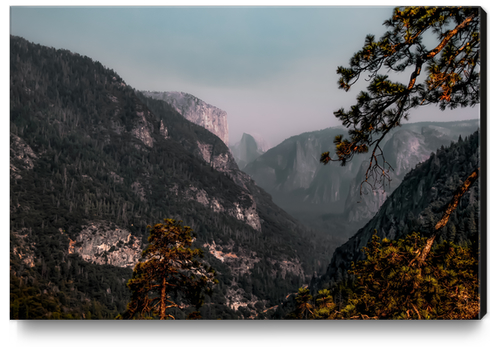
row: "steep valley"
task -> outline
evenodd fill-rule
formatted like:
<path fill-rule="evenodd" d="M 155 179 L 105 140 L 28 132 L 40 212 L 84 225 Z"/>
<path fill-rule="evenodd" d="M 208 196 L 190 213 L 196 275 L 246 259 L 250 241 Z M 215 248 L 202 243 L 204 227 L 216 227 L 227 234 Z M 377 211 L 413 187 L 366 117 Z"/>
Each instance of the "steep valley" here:
<path fill-rule="evenodd" d="M 264 318 L 258 313 L 275 306 L 294 290 L 310 281 L 313 276 L 324 272 L 329 259 L 341 240 L 314 231 L 304 226 L 273 203 L 271 197 L 246 174 L 240 171 L 225 143 L 213 133 L 188 120 L 167 102 L 150 97 L 129 87 L 117 73 L 86 57 L 74 53 L 33 44 L 19 37 L 10 37 L 10 124 L 11 130 L 10 165 L 10 235 L 11 319 L 111 319 L 124 310 L 130 294 L 126 285 L 141 249 L 146 248 L 148 232 L 146 227 L 170 218 L 182 221 L 196 231 L 196 245 L 206 251 L 204 260 L 216 269 L 219 281 L 201 309 L 202 316 L 207 319 Z M 175 313 L 177 318 L 185 318 L 188 309 Z M 267 310 L 269 317 L 276 310 Z"/>
<path fill-rule="evenodd" d="M 426 160 L 442 146 L 446 146 L 462 137 L 468 136 L 479 128 L 479 120 L 470 120 L 457 122 L 429 122 L 405 124 L 388 135 L 382 143 L 382 147 L 386 160 L 393 167 L 389 174 L 391 180 L 383 187 L 372 190 L 369 184 L 364 184 L 361 195 L 361 184 L 364 180 L 366 170 L 368 163 L 365 156 L 360 155 L 343 167 L 334 162 L 325 166 L 319 162 L 321 152 L 328 151 L 334 154 L 335 148 L 333 142 L 335 135 L 347 135 L 345 128 L 331 128 L 302 134 L 289 138 L 248 164 L 243 170 L 272 196 L 274 201 L 291 215 L 307 226 L 346 240 L 373 217 L 387 198 L 399 185 L 406 174 L 418 164 Z"/>
<path fill-rule="evenodd" d="M 374 233 L 381 238 L 398 239 L 412 232 L 418 232 L 425 236 L 431 235 L 435 224 L 439 221 L 457 189 L 475 169 L 480 168 L 480 132 L 475 133 L 448 146 L 440 148 L 425 161 L 418 165 L 407 174 L 402 182 L 387 199 L 373 218 L 344 244 L 336 250 L 326 273 L 312 283 L 312 288 L 317 289 L 347 278 L 352 262 L 365 258 L 361 248 L 366 246 Z M 456 209 L 451 215 L 441 234 L 436 241 L 448 240 L 457 244 L 479 248 L 481 224 L 480 215 L 480 197 L 481 180 L 478 180 L 463 196 Z"/>
<path fill-rule="evenodd" d="M 268 151 L 252 136 L 245 133 L 239 146 L 229 146 L 226 112 L 189 94 L 180 92 L 146 92 L 133 89 L 116 72 L 89 58 L 69 51 L 45 47 L 11 35 L 10 47 L 10 319 L 112 319 L 125 310 L 131 294 L 126 285 L 148 242 L 148 226 L 161 222 L 166 218 L 181 220 L 195 231 L 195 245 L 204 250 L 204 262 L 216 269 L 218 282 L 199 311 L 204 319 L 265 319 L 285 317 L 283 302 L 302 286 L 318 289 L 344 278 L 351 261 L 362 258 L 361 250 L 376 229 L 382 237 L 399 238 L 414 229 L 427 234 L 428 225 L 438 218 L 448 198 L 467 173 L 480 164 L 478 121 L 409 123 L 395 130 L 382 142 L 385 157 L 392 167 L 390 185 L 374 191 L 360 186 L 366 170 L 366 157 L 360 155 L 343 167 L 334 162 L 323 166 L 318 159 L 323 151 L 335 151 L 334 136 L 348 133 L 342 126 L 293 136 Z M 442 236 L 462 244 L 474 244 L 479 222 L 479 189 L 474 187 L 451 219 Z M 182 310 L 172 309 L 177 319 L 184 319 L 193 309 L 182 302 Z"/>

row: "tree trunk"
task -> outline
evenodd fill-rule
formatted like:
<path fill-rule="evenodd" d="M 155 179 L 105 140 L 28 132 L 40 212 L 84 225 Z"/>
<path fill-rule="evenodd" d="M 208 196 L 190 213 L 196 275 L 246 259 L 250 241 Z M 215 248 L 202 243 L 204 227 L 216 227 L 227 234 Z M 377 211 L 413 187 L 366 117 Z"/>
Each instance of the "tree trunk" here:
<path fill-rule="evenodd" d="M 462 196 L 468 191 L 471 186 L 477 179 L 479 175 L 480 168 L 477 168 L 474 172 L 470 174 L 463 184 L 456 191 L 445 212 L 442 217 L 436 225 L 434 229 L 433 235 L 428 239 L 426 244 L 419 257 L 418 262 L 419 269 L 423 264 L 430 251 L 433 244 L 436 238 L 440 233 L 440 231 L 447 223 L 451 214 L 457 207 Z"/>
<path fill-rule="evenodd" d="M 160 320 L 162 320 L 166 319 L 166 278 L 164 277 L 161 289 L 160 298 Z"/>

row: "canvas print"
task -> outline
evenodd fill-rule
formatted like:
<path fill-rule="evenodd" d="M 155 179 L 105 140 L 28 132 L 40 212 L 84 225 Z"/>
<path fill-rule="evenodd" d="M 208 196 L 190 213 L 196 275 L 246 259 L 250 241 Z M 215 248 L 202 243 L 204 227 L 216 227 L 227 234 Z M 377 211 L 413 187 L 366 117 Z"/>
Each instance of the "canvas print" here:
<path fill-rule="evenodd" d="M 10 7 L 10 320 L 124 320 L 128 319 L 195 320 L 480 320 L 486 312 L 486 171 L 486 132 L 482 94 L 486 12 L 477 7 L 35 7 Z"/>

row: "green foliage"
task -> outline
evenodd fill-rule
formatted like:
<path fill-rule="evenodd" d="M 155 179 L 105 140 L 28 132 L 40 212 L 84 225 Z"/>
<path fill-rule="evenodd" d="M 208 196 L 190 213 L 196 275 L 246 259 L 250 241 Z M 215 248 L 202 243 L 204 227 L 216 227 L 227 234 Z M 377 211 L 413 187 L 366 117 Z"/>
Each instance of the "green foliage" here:
<path fill-rule="evenodd" d="M 141 238 L 146 247 L 147 225 L 166 216 L 185 220 L 198 236 L 195 246 L 201 248 L 214 242 L 226 253 L 261 260 L 244 273 L 231 272 L 229 265 L 206 252 L 203 260 L 217 270 L 220 283 L 213 289 L 213 299 L 206 297 L 201 312 L 204 319 L 226 317 L 230 319 L 240 318 L 240 314 L 228 308 L 228 286 L 235 279 L 241 289 L 245 289 L 244 300 L 266 300 L 268 307 L 276 305 L 289 293 L 309 279 L 314 272 L 323 270 L 327 256 L 319 245 L 320 236 L 304 229 L 282 210 L 276 206 L 264 191 L 252 184 L 244 188 L 234 182 L 232 163 L 228 173 L 217 170 L 200 158 L 197 141 L 211 145 L 214 155 L 226 154 L 227 149 L 220 139 L 201 127 L 188 121 L 165 102 L 146 98 L 125 84 L 121 77 L 98 62 L 71 52 L 37 45 L 18 37 L 10 37 L 10 115 L 11 145 L 18 139 L 37 155 L 30 170 L 23 161 L 24 153 L 11 147 L 11 165 L 18 169 L 10 181 L 11 280 L 11 316 L 16 318 L 34 317 L 34 305 L 27 310 L 29 303 L 39 302 L 42 309 L 36 310 L 36 319 L 47 319 L 69 315 L 83 319 L 111 319 L 124 310 L 131 294 L 125 284 L 131 276 L 132 269 L 89 263 L 76 254 L 69 254 L 69 244 L 77 239 L 83 227 L 94 221 L 106 221 L 128 230 L 134 238 Z M 191 186 L 218 200 L 224 209 L 233 210 L 238 197 L 243 196 L 242 208 L 256 201 L 262 228 L 261 233 L 226 213 L 216 212 L 200 203 L 187 198 L 185 194 Z M 304 274 L 285 272 L 285 279 L 271 260 L 299 259 Z M 145 118 L 150 134 L 154 141 L 152 148 L 131 134 L 142 114 Z M 168 129 L 169 139 L 159 132 L 161 121 Z M 27 264 L 26 249 L 33 258 L 32 264 Z M 45 298 L 52 300 L 57 304 L 44 304 Z"/>
<path fill-rule="evenodd" d="M 69 255 L 65 261 L 56 262 L 55 266 L 47 255 L 39 259 L 33 267 L 28 266 L 15 256 L 11 254 L 10 291 L 10 318 L 15 320 L 48 319 L 112 319 L 120 312 L 124 310 L 124 302 L 129 301 L 129 294 L 122 285 L 121 279 L 128 279 L 131 274 L 130 270 L 111 266 L 99 266 L 84 262 L 79 256 Z M 10 238 L 15 240 L 16 236 Z M 44 251 L 43 247 L 39 248 Z"/>
<path fill-rule="evenodd" d="M 472 253 L 471 249 L 459 246 L 447 241 L 442 242 L 433 249 L 421 267 L 416 266 L 416 258 L 428 239 L 414 233 L 405 238 L 394 241 L 386 239 L 381 240 L 375 235 L 365 251 L 367 259 L 359 262 L 353 266 L 352 273 L 357 278 L 355 294 L 350 300 L 356 311 L 361 317 L 366 316 L 373 318 L 388 319 L 471 319 L 476 317 L 479 311 L 478 274 L 477 254 Z"/>
<path fill-rule="evenodd" d="M 336 306 L 333 302 L 333 297 L 328 289 L 322 289 L 314 296 L 310 294 L 310 290 L 304 287 L 300 287 L 295 297 L 295 308 L 293 312 L 289 313 L 286 317 L 288 319 L 329 319 L 334 314 Z"/>
<path fill-rule="evenodd" d="M 480 86 L 480 10 L 476 7 L 410 7 L 394 8 L 392 17 L 383 24 L 389 29 L 377 42 L 372 34 L 366 37 L 363 48 L 352 56 L 348 67 L 338 67 L 337 72 L 341 77 L 338 82 L 339 88 L 348 91 L 364 75 L 368 76 L 369 84 L 365 90 L 358 95 L 356 104 L 348 110 L 340 109 L 333 114 L 349 129 L 350 139 L 335 139 L 337 159 L 332 159 L 328 152 L 322 154 L 320 161 L 325 164 L 333 160 L 345 165 L 356 154 L 371 151 L 370 164 L 366 174 L 366 181 L 371 177 L 377 183 L 389 177 L 388 173 L 391 167 L 384 159 L 382 150 L 379 145 L 387 133 L 394 128 L 400 126 L 403 119 L 408 119 L 409 110 L 424 105 L 433 104 L 438 105 L 440 109 L 473 106 L 480 102 L 479 90 Z M 394 75 L 399 72 L 410 72 L 407 84 L 391 81 L 388 75 L 381 74 L 386 70 Z M 426 47 L 428 37 L 436 38 L 436 43 L 430 47 Z M 420 82 L 419 77 L 424 68 L 427 72 L 426 78 Z"/>
<path fill-rule="evenodd" d="M 312 306 L 309 301 L 313 300 L 309 289 L 302 287 L 303 288 L 299 288 L 298 292 L 295 298 L 296 302 L 297 312 L 296 317 L 299 319 L 306 319 L 308 318 L 308 314 L 312 314 Z"/>
<path fill-rule="evenodd" d="M 398 188 L 393 192 L 374 217 L 349 240 L 344 244 L 336 249 L 326 272 L 313 286 L 317 289 L 348 278 L 347 273 L 351 268 L 352 261 L 356 262 L 362 260 L 364 256 L 361 250 L 371 238 L 372 230 L 377 230 L 378 235 L 382 238 L 387 237 L 396 239 L 405 237 L 412 232 L 417 232 L 424 236 L 431 236 L 437 221 L 441 219 L 448 203 L 453 197 L 456 190 L 480 164 L 480 135 L 478 131 L 464 140 L 439 149 L 426 161 L 419 164 L 408 173 Z M 479 243 L 480 209 L 481 193 L 479 187 L 475 184 L 462 196 L 457 208 L 452 213 L 447 224 L 436 239 L 437 244 L 449 239 L 459 246 L 468 247 L 478 247 Z"/>
<path fill-rule="evenodd" d="M 176 318 L 167 312 L 167 309 L 174 307 L 180 308 L 181 304 L 176 304 L 177 300 L 187 301 L 198 308 L 203 305 L 202 291 L 211 289 L 210 285 L 219 283 L 216 279 L 214 270 L 200 262 L 197 258 L 202 258 L 204 252 L 200 249 L 191 248 L 194 238 L 191 227 L 184 226 L 172 219 L 165 219 L 165 224 L 156 224 L 150 229 L 149 245 L 142 253 L 142 261 L 135 266 L 132 277 L 127 284 L 132 293 L 130 302 L 122 318 L 135 318 L 146 319 L 156 317 L 161 319 Z M 190 316 L 196 318 L 196 313 Z"/>
<path fill-rule="evenodd" d="M 477 250 L 467 247 L 458 246 L 451 242 L 444 241 L 432 249 L 422 266 L 418 267 L 417 258 L 428 239 L 414 233 L 398 240 L 380 239 L 375 233 L 367 247 L 363 249 L 367 259 L 353 263 L 351 273 L 354 277 L 354 282 L 338 283 L 333 292 L 342 292 L 345 300 L 334 303 L 329 291 L 320 290 L 316 298 L 313 317 L 320 319 L 476 319 L 480 308 Z M 297 302 L 305 307 L 305 297 L 303 294 Z"/>

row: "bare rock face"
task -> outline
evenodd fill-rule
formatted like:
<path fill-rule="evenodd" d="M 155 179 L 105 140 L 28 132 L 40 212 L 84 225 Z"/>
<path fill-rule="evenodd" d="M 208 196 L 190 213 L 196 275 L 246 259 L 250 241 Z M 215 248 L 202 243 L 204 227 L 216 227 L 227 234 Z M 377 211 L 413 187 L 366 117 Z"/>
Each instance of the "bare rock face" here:
<path fill-rule="evenodd" d="M 225 213 L 233 217 L 238 220 L 242 221 L 249 225 L 257 231 L 261 231 L 260 217 L 258 215 L 256 203 L 252 195 L 244 192 L 241 196 L 237 196 L 235 201 L 232 202 L 232 206 L 225 207 L 225 202 L 221 201 L 214 197 L 210 197 L 206 191 L 190 185 L 184 192 L 175 191 L 176 195 L 182 195 L 184 199 L 195 201 L 213 210 L 214 212 Z"/>
<path fill-rule="evenodd" d="M 319 158 L 322 151 L 329 151 L 333 152 L 335 148 L 331 139 L 345 130 L 334 128 L 329 128 L 320 131 L 304 133 L 287 139 L 277 146 L 269 150 L 244 167 L 243 171 L 250 175 L 257 184 L 271 194 L 280 206 L 297 218 L 299 212 L 289 207 L 290 206 L 331 204 L 332 203 L 343 203 L 349 180 L 354 177 L 360 164 L 359 160 L 353 160 L 341 171 L 334 165 L 325 166 L 320 163 Z"/>
<path fill-rule="evenodd" d="M 218 171 L 234 175 L 238 170 L 232 154 L 228 148 L 226 151 L 220 152 L 214 152 L 214 144 L 202 143 L 197 140 L 197 149 L 194 153 L 199 157 L 200 157 L 207 163 L 211 166 Z"/>
<path fill-rule="evenodd" d="M 35 246 L 36 244 L 30 241 L 28 234 L 32 233 L 32 230 L 24 228 L 17 232 L 11 232 L 11 239 L 12 255 L 18 257 L 22 263 L 31 268 L 35 266 L 36 259 L 35 254 Z"/>
<path fill-rule="evenodd" d="M 369 161 L 364 161 L 359 169 L 357 177 L 352 180 L 349 191 L 349 194 L 345 203 L 345 214 L 346 212 L 348 222 L 365 221 L 373 217 L 385 201 L 388 195 L 387 190 L 390 187 L 384 187 L 387 189 L 379 188 L 373 188 L 370 184 L 366 183 L 361 186 L 362 183 L 365 177 L 365 173 L 369 165 Z"/>
<path fill-rule="evenodd" d="M 247 133 L 243 133 L 241 140 L 234 145 L 230 146 L 229 147 L 239 168 L 243 169 L 246 165 L 254 160 L 267 151 L 270 147 L 265 140 L 261 138 L 257 135 L 253 136 Z"/>
<path fill-rule="evenodd" d="M 158 100 L 163 100 L 175 108 L 183 116 L 190 121 L 205 128 L 217 136 L 228 146 L 228 134 L 227 113 L 224 111 L 203 101 L 192 95 L 182 92 L 143 92 L 144 95 Z"/>
<path fill-rule="evenodd" d="M 161 120 L 160 123 L 159 131 L 162 136 L 164 136 L 165 139 L 167 139 L 169 138 L 168 129 L 163 122 L 163 120 Z"/>
<path fill-rule="evenodd" d="M 83 227 L 76 239 L 70 241 L 69 253 L 77 253 L 86 261 L 95 263 L 101 265 L 110 265 L 133 268 L 138 261 L 142 251 L 141 240 L 135 237 L 127 230 L 105 221 L 93 222 Z"/>
<path fill-rule="evenodd" d="M 131 132 L 133 136 L 134 136 L 143 142 L 147 147 L 153 147 L 154 140 L 151 134 L 154 130 L 152 124 L 148 122 L 145 116 L 145 111 L 136 111 L 137 119 Z"/>
<path fill-rule="evenodd" d="M 239 202 L 234 202 L 234 209 L 229 210 L 228 213 L 233 216 L 237 219 L 243 221 L 249 225 L 256 230 L 259 231 L 261 230 L 260 218 L 257 212 L 257 208 L 256 203 L 252 195 L 247 194 L 242 196 Z M 245 207 L 240 203 L 247 202 L 247 205 L 251 203 L 250 207 Z"/>
<path fill-rule="evenodd" d="M 204 244 L 203 246 L 208 249 L 209 253 L 222 262 L 228 264 L 233 275 L 237 276 L 245 274 L 250 274 L 256 263 L 258 263 L 260 260 L 253 251 L 251 252 L 247 252 L 242 248 L 240 246 L 238 252 L 233 251 L 234 245 L 233 241 L 227 245 L 217 245 L 214 241 L 210 244 Z"/>
<path fill-rule="evenodd" d="M 32 170 L 34 167 L 34 163 L 38 157 L 34 152 L 30 146 L 26 144 L 24 140 L 12 133 L 10 133 L 10 177 L 14 179 L 21 179 L 22 177 L 19 172 L 23 169 Z"/>
<path fill-rule="evenodd" d="M 386 183 L 386 187 L 373 189 L 369 184 L 363 185 L 361 195 L 361 183 L 364 181 L 365 173 L 369 164 L 367 161 L 363 162 L 356 178 L 352 180 L 348 198 L 345 204 L 345 210 L 348 215 L 348 221 L 367 221 L 375 215 L 391 193 L 399 186 L 405 175 L 419 163 L 429 159 L 431 152 L 438 148 L 428 142 L 434 139 L 439 132 L 435 134 L 434 131 L 428 132 L 425 128 L 425 133 L 419 133 L 412 131 L 403 129 L 394 133 L 391 139 L 387 141 L 383 149 L 386 161 L 390 164 L 392 168 L 388 173 L 390 177 L 391 181 Z M 450 139 L 445 139 L 448 144 Z M 368 182 L 372 184 L 375 182 Z"/>

